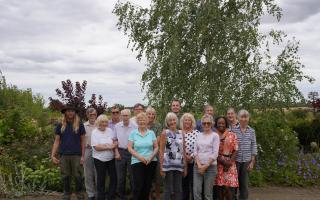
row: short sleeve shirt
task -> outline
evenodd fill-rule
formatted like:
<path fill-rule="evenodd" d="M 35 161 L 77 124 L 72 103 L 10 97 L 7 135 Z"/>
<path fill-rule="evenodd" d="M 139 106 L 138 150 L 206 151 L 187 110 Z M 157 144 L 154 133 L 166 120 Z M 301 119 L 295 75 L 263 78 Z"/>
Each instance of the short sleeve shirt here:
<path fill-rule="evenodd" d="M 76 132 L 73 128 L 73 124 L 69 122 L 68 122 L 63 132 L 61 131 L 62 125 L 61 123 L 58 124 L 55 129 L 55 134 L 60 136 L 60 140 L 59 151 L 60 155 L 80 155 L 82 154 L 81 147 L 81 136 L 85 134 L 85 129 L 83 123 L 80 123 L 79 126 L 78 130 Z"/>
<path fill-rule="evenodd" d="M 95 150 L 94 146 L 99 145 L 112 145 L 115 138 L 114 132 L 109 128 L 107 128 L 103 131 L 100 130 L 96 128 L 96 129 L 93 130 L 91 138 L 91 144 L 93 148 L 93 152 L 92 157 L 104 162 L 112 160 L 114 157 L 114 152 L 113 150 L 97 151 Z"/>
<path fill-rule="evenodd" d="M 129 139 L 129 141 L 133 142 L 133 148 L 138 154 L 146 159 L 147 159 L 152 155 L 153 151 L 153 142 L 157 140 L 155 134 L 152 130 L 147 130 L 144 136 L 142 136 L 138 129 L 136 129 L 130 134 Z M 135 164 L 141 162 L 141 161 L 136 158 L 137 157 L 132 156 L 131 163 L 131 164 Z M 155 161 L 158 159 L 154 158 L 153 161 Z"/>

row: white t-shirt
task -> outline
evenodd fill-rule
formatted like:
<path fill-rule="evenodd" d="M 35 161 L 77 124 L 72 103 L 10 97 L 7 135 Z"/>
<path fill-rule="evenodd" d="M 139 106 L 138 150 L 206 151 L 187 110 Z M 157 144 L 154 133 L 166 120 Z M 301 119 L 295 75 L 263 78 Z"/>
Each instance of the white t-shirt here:
<path fill-rule="evenodd" d="M 92 131 L 91 139 L 91 143 L 93 150 L 93 158 L 97 159 L 104 162 L 114 159 L 114 152 L 113 150 L 97 151 L 95 150 L 94 146 L 102 144 L 112 145 L 114 140 L 115 140 L 115 135 L 113 131 L 109 128 L 106 128 L 105 131 L 102 131 L 97 128 Z"/>

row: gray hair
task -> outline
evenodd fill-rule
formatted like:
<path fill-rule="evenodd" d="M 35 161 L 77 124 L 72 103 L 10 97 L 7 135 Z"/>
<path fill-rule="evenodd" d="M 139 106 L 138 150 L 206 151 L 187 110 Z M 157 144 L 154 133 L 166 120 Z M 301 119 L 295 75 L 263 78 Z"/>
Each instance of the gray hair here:
<path fill-rule="evenodd" d="M 96 109 L 91 107 L 92 108 L 88 108 L 86 111 L 86 115 L 88 115 L 95 112 L 96 113 L 97 113 Z"/>
<path fill-rule="evenodd" d="M 168 128 L 169 126 L 168 125 L 168 121 L 173 118 L 176 119 L 177 124 L 178 126 L 179 121 L 178 123 L 178 118 L 176 114 L 172 112 L 168 112 L 170 113 L 167 113 L 165 120 L 165 123 Z"/>
<path fill-rule="evenodd" d="M 250 117 L 250 115 L 248 111 L 244 109 L 243 109 L 239 111 L 238 114 L 238 118 L 245 116 Z"/>
<path fill-rule="evenodd" d="M 206 119 L 210 121 L 212 125 L 212 127 L 215 123 L 213 117 L 210 115 L 207 114 L 203 115 L 203 116 L 201 120 L 202 121 L 204 121 Z"/>
<path fill-rule="evenodd" d="M 131 113 L 130 109 L 124 109 L 122 110 L 121 110 L 120 114 L 122 115 L 126 113 L 130 116 L 131 116 Z"/>
<path fill-rule="evenodd" d="M 231 107 L 227 109 L 227 114 L 228 112 L 232 112 L 236 113 L 235 109 L 232 107 Z"/>
<path fill-rule="evenodd" d="M 205 111 L 209 108 L 211 107 L 214 111 L 214 106 L 210 105 L 211 104 L 206 104 L 204 107 L 204 111 Z"/>

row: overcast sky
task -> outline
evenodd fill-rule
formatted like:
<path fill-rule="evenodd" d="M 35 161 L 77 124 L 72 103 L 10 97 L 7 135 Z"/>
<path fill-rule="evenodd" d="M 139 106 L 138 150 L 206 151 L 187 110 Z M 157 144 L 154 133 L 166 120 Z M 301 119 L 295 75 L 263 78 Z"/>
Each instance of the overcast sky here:
<path fill-rule="evenodd" d="M 116 19 L 112 12 L 116 0 L 6 0 L 0 0 L 0 69 L 6 77 L 8 82 L 16 85 L 20 88 L 31 88 L 35 93 L 39 93 L 45 97 L 55 96 L 55 89 L 61 85 L 59 81 L 69 79 L 76 81 L 88 80 L 87 94 L 95 93 L 102 94 L 104 98 L 110 105 L 116 102 L 127 105 L 142 101 L 144 95 L 141 91 L 140 81 L 142 73 L 145 69 L 145 64 L 137 61 L 134 53 L 127 49 L 127 38 L 115 28 Z M 272 28 L 284 30 L 291 37 L 295 37 L 300 41 L 301 47 L 299 54 L 305 67 L 304 72 L 317 80 L 312 85 L 304 83 L 298 85 L 305 95 L 312 90 L 320 91 L 320 68 L 317 62 L 320 55 L 320 0 L 280 0 L 280 5 L 283 9 L 284 15 L 281 22 L 277 23 L 267 18 L 261 28 L 264 30 Z M 136 3 L 144 6 L 148 5 L 149 0 L 131 0 Z"/>

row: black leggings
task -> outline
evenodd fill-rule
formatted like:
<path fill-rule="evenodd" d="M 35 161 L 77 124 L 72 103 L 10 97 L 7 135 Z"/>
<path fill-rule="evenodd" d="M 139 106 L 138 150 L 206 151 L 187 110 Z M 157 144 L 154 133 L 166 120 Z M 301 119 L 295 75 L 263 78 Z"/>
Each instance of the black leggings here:
<path fill-rule="evenodd" d="M 146 165 L 140 162 L 132 165 L 133 179 L 134 184 L 133 195 L 133 200 L 147 200 L 149 199 L 149 195 L 152 184 L 153 176 L 154 178 L 157 162 L 153 161 L 148 165 Z"/>
<path fill-rule="evenodd" d="M 105 200 L 105 187 L 106 173 L 108 170 L 108 174 L 110 177 L 110 179 L 108 193 L 108 199 L 115 199 L 116 187 L 117 183 L 116 170 L 115 165 L 115 161 L 114 159 L 109 161 L 104 162 L 94 158 L 94 162 L 97 173 L 97 184 L 98 200 Z"/>

